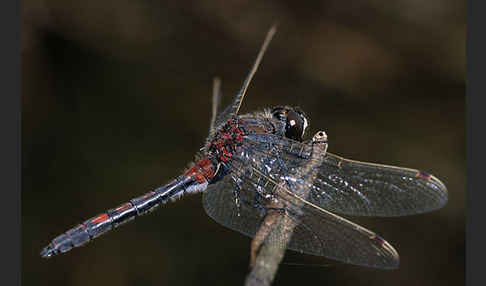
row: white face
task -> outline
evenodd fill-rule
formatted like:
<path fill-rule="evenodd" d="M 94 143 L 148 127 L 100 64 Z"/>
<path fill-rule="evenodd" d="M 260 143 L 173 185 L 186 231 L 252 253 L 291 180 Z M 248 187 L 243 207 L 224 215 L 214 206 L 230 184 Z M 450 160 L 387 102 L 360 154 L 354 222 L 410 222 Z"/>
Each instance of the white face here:
<path fill-rule="evenodd" d="M 307 127 L 308 127 L 308 123 L 306 118 L 303 116 L 302 116 L 304 123 L 303 123 L 302 138 L 304 134 Z"/>

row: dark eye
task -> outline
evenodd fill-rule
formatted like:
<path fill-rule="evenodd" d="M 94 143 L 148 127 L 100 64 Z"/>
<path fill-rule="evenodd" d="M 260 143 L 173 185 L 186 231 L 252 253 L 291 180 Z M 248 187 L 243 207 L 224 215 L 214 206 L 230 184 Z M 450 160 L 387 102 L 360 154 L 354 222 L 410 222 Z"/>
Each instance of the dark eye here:
<path fill-rule="evenodd" d="M 285 136 L 292 139 L 299 141 L 302 141 L 302 137 L 307 126 L 307 122 L 305 118 L 300 114 L 294 111 L 290 110 L 287 112 Z"/>
<path fill-rule="evenodd" d="M 287 110 L 281 107 L 275 107 L 271 112 L 273 117 L 280 120 L 285 120 L 285 118 Z"/>

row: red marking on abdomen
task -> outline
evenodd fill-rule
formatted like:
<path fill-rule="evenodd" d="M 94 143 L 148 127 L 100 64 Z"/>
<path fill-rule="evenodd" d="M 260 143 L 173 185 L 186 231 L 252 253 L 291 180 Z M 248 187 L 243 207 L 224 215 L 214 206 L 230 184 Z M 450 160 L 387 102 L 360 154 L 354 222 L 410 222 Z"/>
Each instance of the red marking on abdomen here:
<path fill-rule="evenodd" d="M 105 221 L 109 219 L 109 218 L 108 214 L 104 213 L 105 214 L 102 214 L 92 220 L 91 221 L 91 222 L 96 223 L 104 222 Z"/>
<path fill-rule="evenodd" d="M 212 164 L 208 157 L 204 159 L 199 161 L 194 164 L 196 165 L 192 167 L 186 171 L 183 175 L 188 177 L 192 177 L 198 181 L 199 183 L 203 183 L 207 182 L 208 179 L 212 179 L 214 176 L 214 172 L 212 168 Z"/>
<path fill-rule="evenodd" d="M 145 199 L 150 197 L 156 192 L 150 191 L 152 192 L 149 192 L 142 196 L 141 199 Z"/>
<path fill-rule="evenodd" d="M 125 204 L 120 206 L 117 209 L 116 207 L 116 211 L 123 211 L 131 207 L 133 205 L 129 202 Z"/>
<path fill-rule="evenodd" d="M 212 179 L 214 176 L 214 172 L 212 168 L 214 166 L 209 158 L 205 158 L 197 163 L 201 168 L 208 179 Z"/>

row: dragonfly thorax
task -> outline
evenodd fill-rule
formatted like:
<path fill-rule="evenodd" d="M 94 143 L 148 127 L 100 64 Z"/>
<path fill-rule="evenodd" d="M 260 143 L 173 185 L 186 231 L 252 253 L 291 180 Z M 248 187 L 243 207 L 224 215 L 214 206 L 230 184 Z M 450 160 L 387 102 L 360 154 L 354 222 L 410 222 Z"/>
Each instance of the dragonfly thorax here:
<path fill-rule="evenodd" d="M 214 159 L 219 162 L 226 162 L 230 160 L 233 155 L 235 151 L 237 146 L 241 143 L 244 137 L 247 133 L 245 126 L 244 121 L 235 119 L 230 119 L 216 132 L 209 144 L 208 149 L 208 155 Z"/>

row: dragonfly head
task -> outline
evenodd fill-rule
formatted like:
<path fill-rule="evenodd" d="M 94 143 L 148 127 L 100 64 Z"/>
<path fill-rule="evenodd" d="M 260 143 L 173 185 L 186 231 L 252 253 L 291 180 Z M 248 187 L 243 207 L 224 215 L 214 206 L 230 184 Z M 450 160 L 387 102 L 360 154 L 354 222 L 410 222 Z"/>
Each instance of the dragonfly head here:
<path fill-rule="evenodd" d="M 307 119 L 303 111 L 298 108 L 294 107 L 276 107 L 271 111 L 272 117 L 283 122 L 285 125 L 285 137 L 298 141 L 302 141 L 305 131 L 309 124 Z"/>

